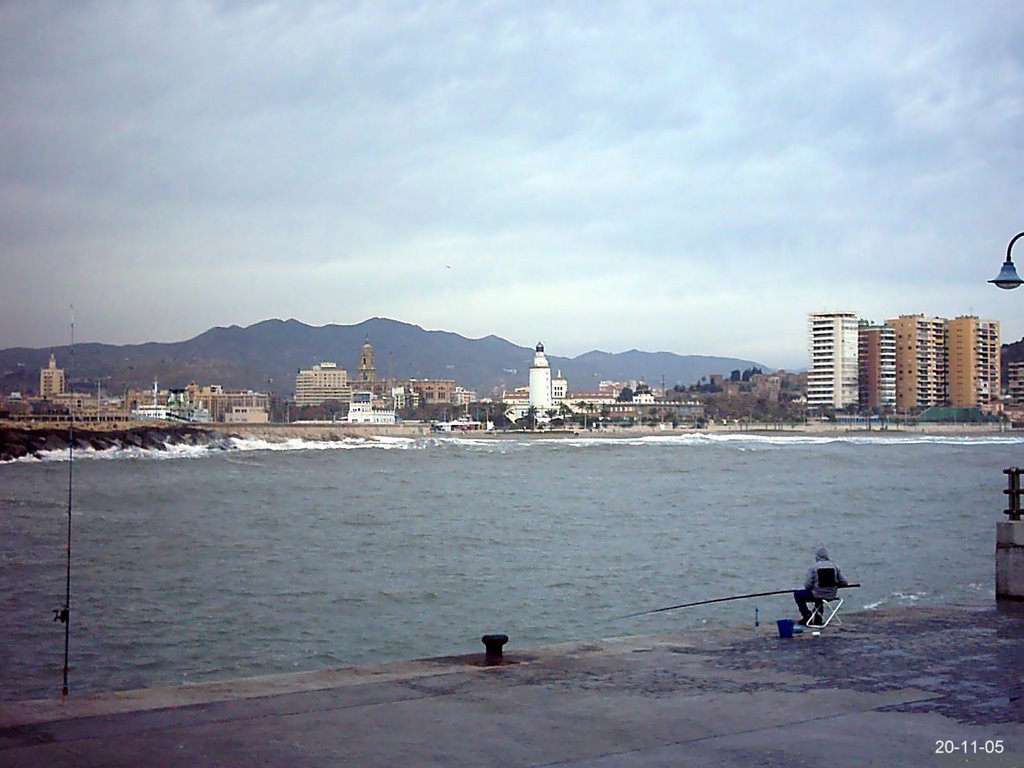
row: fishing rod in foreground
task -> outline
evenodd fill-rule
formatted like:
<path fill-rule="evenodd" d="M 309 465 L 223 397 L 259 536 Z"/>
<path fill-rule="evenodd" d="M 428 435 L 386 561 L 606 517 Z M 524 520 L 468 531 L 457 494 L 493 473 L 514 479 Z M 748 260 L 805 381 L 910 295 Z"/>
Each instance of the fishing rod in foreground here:
<path fill-rule="evenodd" d="M 618 620 L 667 611 L 715 603 L 766 596 L 785 594 L 792 594 L 795 590 L 791 588 L 790 589 L 778 590 L 737 595 L 698 601 L 680 604 L 644 611 L 613 617 L 613 620 Z M 851 583 L 842 588 L 852 588 L 859 587 L 860 583 Z"/>
<path fill-rule="evenodd" d="M 72 538 L 73 480 L 74 452 L 74 407 L 73 402 L 69 406 L 68 447 L 68 476 L 66 566 L 65 599 L 63 607 L 54 611 L 54 621 L 59 621 L 64 624 L 64 648 L 62 700 L 66 699 L 69 693 L 68 680 L 69 666 L 70 610 Z M 74 368 L 74 311 L 72 305 L 71 310 L 70 333 L 70 363 L 68 367 L 68 380 Z"/>

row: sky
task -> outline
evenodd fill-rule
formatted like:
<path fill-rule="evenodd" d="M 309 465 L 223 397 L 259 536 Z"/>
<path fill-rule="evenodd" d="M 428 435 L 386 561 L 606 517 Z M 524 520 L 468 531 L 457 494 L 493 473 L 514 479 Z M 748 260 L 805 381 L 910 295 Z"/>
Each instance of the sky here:
<path fill-rule="evenodd" d="M 572 357 L 594 349 L 733 356 L 793 370 L 807 365 L 807 313 L 847 310 L 874 321 L 911 313 L 952 317 L 969 313 L 1001 321 L 1004 342 L 1024 338 L 1024 291 L 1002 291 L 991 285 L 1013 236 L 1024 229 L 1024 5 L 1008 2 L 528 2 L 265 2 L 0 0 L 0 348 L 66 345 L 73 316 L 75 340 L 121 344 L 188 339 L 212 327 L 293 318 L 312 325 L 353 324 L 379 316 L 476 338 L 494 334 L 526 347 L 542 340 L 550 354 Z"/>

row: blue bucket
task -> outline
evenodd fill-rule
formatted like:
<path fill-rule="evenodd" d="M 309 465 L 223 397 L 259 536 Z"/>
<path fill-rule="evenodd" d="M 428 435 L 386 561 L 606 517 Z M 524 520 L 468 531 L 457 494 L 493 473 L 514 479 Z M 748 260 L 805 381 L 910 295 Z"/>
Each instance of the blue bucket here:
<path fill-rule="evenodd" d="M 777 619 L 778 630 L 780 638 L 792 638 L 794 635 L 794 630 L 795 622 L 791 619 Z"/>

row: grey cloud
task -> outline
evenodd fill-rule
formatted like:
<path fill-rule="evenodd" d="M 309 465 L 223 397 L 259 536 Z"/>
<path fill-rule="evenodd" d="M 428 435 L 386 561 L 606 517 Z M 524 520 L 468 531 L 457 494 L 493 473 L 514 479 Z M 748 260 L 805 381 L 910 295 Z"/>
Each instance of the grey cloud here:
<path fill-rule="evenodd" d="M 431 261 L 455 262 L 475 279 L 502 284 L 510 303 L 527 308 L 556 301 L 570 275 L 614 274 L 626 267 L 651 275 L 628 286 L 633 300 L 579 303 L 575 319 L 602 344 L 648 305 L 691 294 L 693 279 L 743 281 L 702 352 L 726 354 L 753 342 L 731 304 L 772 302 L 756 288 L 769 285 L 787 301 L 779 321 L 834 301 L 854 309 L 885 297 L 893 315 L 905 310 L 907 280 L 934 285 L 949 307 L 968 302 L 983 308 L 991 296 L 971 273 L 980 251 L 995 250 L 985 273 L 998 267 L 1000 245 L 1019 225 L 1024 68 L 1019 47 L 1024 16 L 1012 3 L 913 6 L 790 4 L 758 8 L 695 4 L 525 3 L 519 4 L 197 3 L 4 4 L 0 10 L 0 203 L 0 265 L 7 273 L 27 258 L 67 264 L 59 288 L 71 294 L 88 261 L 121 273 L 113 288 L 131 299 L 106 327 L 154 337 L 135 313 L 156 302 L 146 278 L 173 263 L 205 277 L 176 301 L 196 304 L 187 333 L 241 320 L 217 314 L 217 283 L 244 268 L 268 282 L 230 310 L 252 319 L 307 310 L 331 318 L 332 295 L 302 281 L 313 265 L 341 281 L 358 279 L 367 302 L 351 309 L 372 316 L 382 304 L 404 321 L 481 328 L 486 318 L 447 314 L 386 273 L 430 274 Z M 0 318 L 10 344 L 33 343 L 31 327 L 17 320 L 24 307 Z M 686 352 L 701 338 L 658 336 L 660 347 Z M 802 355 L 802 320 L 773 332 L 799 341 L 793 356 Z M 276 286 L 311 292 L 301 304 L 281 296 Z M 686 303 L 679 303 L 676 327 L 693 327 Z M 432 317 L 403 316 L 403 305 Z M 515 337 L 515 327 L 485 330 Z M 924 271 L 938 260 L 948 268 Z"/>

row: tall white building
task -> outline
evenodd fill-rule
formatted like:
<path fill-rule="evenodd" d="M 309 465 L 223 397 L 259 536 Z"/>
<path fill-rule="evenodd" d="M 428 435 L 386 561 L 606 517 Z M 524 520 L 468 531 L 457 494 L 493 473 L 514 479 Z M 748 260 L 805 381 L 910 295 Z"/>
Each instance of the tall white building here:
<path fill-rule="evenodd" d="M 545 355 L 543 343 L 538 342 L 535 349 L 535 356 L 529 372 L 529 404 L 541 415 L 553 406 L 551 370 Z"/>
<path fill-rule="evenodd" d="M 809 350 L 810 360 L 807 383 L 807 403 L 813 407 L 830 407 L 838 409 L 858 405 L 858 319 L 856 314 L 851 312 L 825 312 L 809 314 Z"/>

